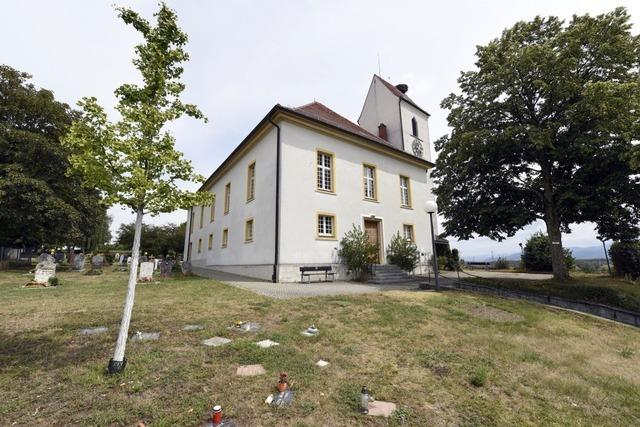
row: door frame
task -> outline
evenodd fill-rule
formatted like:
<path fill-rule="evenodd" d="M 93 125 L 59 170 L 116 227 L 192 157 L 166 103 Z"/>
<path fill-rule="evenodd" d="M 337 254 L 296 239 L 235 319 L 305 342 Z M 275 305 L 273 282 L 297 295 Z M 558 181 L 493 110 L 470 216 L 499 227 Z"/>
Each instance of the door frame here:
<path fill-rule="evenodd" d="M 384 255 L 384 249 L 383 226 L 383 219 L 379 217 L 371 215 L 362 215 L 362 229 L 366 232 L 365 222 L 369 221 L 370 222 L 375 222 L 377 227 L 378 237 L 378 243 L 379 247 L 378 256 L 379 257 L 378 262 L 380 264 L 387 264 Z"/>

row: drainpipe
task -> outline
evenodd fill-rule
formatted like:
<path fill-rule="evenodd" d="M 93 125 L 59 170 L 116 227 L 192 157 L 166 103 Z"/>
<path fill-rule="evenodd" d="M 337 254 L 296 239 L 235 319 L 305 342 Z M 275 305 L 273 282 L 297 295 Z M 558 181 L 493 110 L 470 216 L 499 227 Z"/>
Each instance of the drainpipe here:
<path fill-rule="evenodd" d="M 276 155 L 276 178 L 275 201 L 276 206 L 275 217 L 275 237 L 274 260 L 272 276 L 272 282 L 277 284 L 278 278 L 279 254 L 280 204 L 280 179 L 281 157 L 281 127 L 273 121 L 271 117 L 269 117 L 269 121 L 277 130 Z"/>
<path fill-rule="evenodd" d="M 193 207 L 191 207 L 188 212 L 188 222 L 189 226 L 186 231 L 187 233 L 187 252 L 186 261 L 190 261 L 191 253 L 191 231 L 193 226 L 192 222 L 193 214 Z"/>

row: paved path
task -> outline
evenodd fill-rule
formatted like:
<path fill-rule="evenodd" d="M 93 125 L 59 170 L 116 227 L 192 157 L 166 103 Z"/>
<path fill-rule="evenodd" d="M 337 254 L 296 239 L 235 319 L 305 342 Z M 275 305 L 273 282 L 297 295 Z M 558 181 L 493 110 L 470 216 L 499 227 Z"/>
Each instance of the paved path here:
<path fill-rule="evenodd" d="M 414 282 L 389 285 L 381 285 L 340 281 L 320 283 L 301 284 L 299 283 L 274 283 L 232 274 L 228 273 L 199 268 L 193 266 L 193 270 L 195 274 L 206 277 L 229 284 L 236 287 L 251 291 L 255 293 L 269 297 L 281 299 L 307 297 L 348 295 L 389 291 L 396 290 L 408 290 L 417 289 L 418 284 Z"/>
<path fill-rule="evenodd" d="M 511 272 L 489 271 L 483 270 L 470 270 L 468 273 L 460 271 L 460 277 L 461 279 L 475 276 L 483 278 L 513 279 L 540 280 L 545 280 L 550 279 L 554 276 L 551 274 L 525 273 Z M 450 278 L 456 278 L 457 276 L 456 272 L 444 271 L 440 275 Z"/>

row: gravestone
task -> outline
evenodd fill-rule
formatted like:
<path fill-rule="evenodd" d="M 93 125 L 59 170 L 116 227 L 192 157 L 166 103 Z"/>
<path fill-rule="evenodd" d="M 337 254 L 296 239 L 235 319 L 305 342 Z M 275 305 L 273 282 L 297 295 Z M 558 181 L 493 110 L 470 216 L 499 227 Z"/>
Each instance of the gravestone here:
<path fill-rule="evenodd" d="M 140 264 L 139 279 L 141 281 L 151 281 L 152 279 L 153 273 L 153 269 L 154 265 L 153 262 L 143 262 Z"/>
<path fill-rule="evenodd" d="M 49 279 L 55 276 L 56 266 L 55 262 L 51 262 L 47 260 L 38 263 L 36 267 L 34 278 L 34 282 L 42 284 L 48 284 Z"/>
<path fill-rule="evenodd" d="M 65 256 L 63 252 L 56 252 L 54 255 L 55 262 L 60 263 L 64 262 Z"/>
<path fill-rule="evenodd" d="M 147 255 L 143 255 L 140 257 L 140 261 L 141 263 L 149 261 L 148 260 L 148 259 Z"/>
<path fill-rule="evenodd" d="M 55 258 L 49 254 L 47 253 L 43 253 L 37 258 L 37 262 L 39 263 L 44 261 L 55 262 Z"/>
<path fill-rule="evenodd" d="M 160 336 L 160 332 L 146 332 L 136 331 L 131 338 L 131 340 L 136 341 L 141 341 L 158 340 Z"/>
<path fill-rule="evenodd" d="M 82 253 L 75 255 L 74 261 L 74 265 L 73 269 L 79 271 L 84 269 L 85 259 L 85 255 Z"/>
<path fill-rule="evenodd" d="M 173 261 L 169 260 L 163 260 L 160 264 L 160 268 L 161 276 L 164 277 L 169 277 L 172 275 L 173 265 Z"/>
<path fill-rule="evenodd" d="M 185 275 L 190 275 L 192 272 L 192 266 L 190 261 L 184 261 L 181 266 L 182 274 Z"/>
<path fill-rule="evenodd" d="M 265 374 L 266 370 L 264 368 L 261 364 L 257 364 L 253 365 L 242 365 L 237 368 L 236 375 L 239 376 L 255 376 Z"/>
<path fill-rule="evenodd" d="M 224 345 L 229 343 L 233 340 L 222 337 L 217 337 L 217 336 L 203 341 L 202 343 L 207 346 L 211 346 L 215 347 Z"/>
<path fill-rule="evenodd" d="M 199 324 L 193 324 L 191 325 L 187 325 L 182 328 L 185 331 L 195 331 L 204 329 L 204 326 Z"/>
<path fill-rule="evenodd" d="M 125 256 L 123 253 L 121 256 L 120 254 L 119 260 L 119 264 L 121 265 L 125 264 Z"/>
<path fill-rule="evenodd" d="M 92 269 L 97 270 L 101 270 L 103 266 L 104 262 L 104 259 L 102 255 L 96 255 L 91 258 Z"/>
<path fill-rule="evenodd" d="M 80 330 L 81 335 L 95 335 L 104 333 L 108 331 L 108 327 L 96 327 L 94 328 L 85 328 Z"/>
<path fill-rule="evenodd" d="M 262 348 L 269 348 L 273 346 L 277 346 L 280 344 L 276 342 L 269 339 L 267 339 L 254 343 L 258 346 Z"/>

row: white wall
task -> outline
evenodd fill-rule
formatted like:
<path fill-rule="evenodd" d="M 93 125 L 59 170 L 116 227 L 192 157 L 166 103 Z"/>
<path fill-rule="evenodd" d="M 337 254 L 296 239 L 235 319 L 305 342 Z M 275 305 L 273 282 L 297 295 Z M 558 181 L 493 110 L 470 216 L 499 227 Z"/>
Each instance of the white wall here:
<path fill-rule="evenodd" d="M 375 135 L 378 135 L 378 127 L 382 122 L 387 126 L 388 141 L 394 146 L 399 149 L 403 149 L 399 105 L 398 106 L 399 98 L 390 92 L 378 78 L 374 77 L 370 86 L 358 124 L 365 129 Z"/>
<path fill-rule="evenodd" d="M 280 281 L 293 281 L 299 278 L 295 266 L 300 265 L 338 263 L 337 251 L 340 239 L 354 224 L 363 227 L 363 218 L 374 214 L 377 219 L 382 219 L 382 246 L 386 247 L 395 233 L 402 230 L 403 223 L 413 224 L 417 247 L 430 251 L 431 244 L 427 222 L 427 215 L 422 208 L 430 191 L 425 169 L 371 150 L 284 121 L 282 125 L 282 194 L 280 260 L 283 265 L 280 272 Z M 335 195 L 316 192 L 316 148 L 335 153 Z M 374 164 L 377 168 L 378 202 L 363 201 L 362 162 Z M 317 215 L 319 211 L 335 214 L 337 221 L 337 239 L 328 241 L 316 239 Z M 399 174 L 409 176 L 411 181 L 413 209 L 400 208 Z"/>
<path fill-rule="evenodd" d="M 413 155 L 413 150 L 412 145 L 414 138 L 412 134 L 412 118 L 416 118 L 418 129 L 418 137 L 422 140 L 423 150 L 423 158 L 427 160 L 431 161 L 430 137 L 429 133 L 428 120 L 429 116 L 408 103 L 404 101 L 400 101 L 400 114 L 402 122 L 402 130 L 404 141 L 405 150 Z"/>
<path fill-rule="evenodd" d="M 211 191 L 216 195 L 215 218 L 211 223 L 210 207 L 205 207 L 202 227 L 200 223 L 200 207 L 194 207 L 195 218 L 191 236 L 192 247 L 191 258 L 193 265 L 240 274 L 248 274 L 268 280 L 271 280 L 271 269 L 274 259 L 275 215 L 276 129 L 272 128 L 221 177 L 213 185 Z M 256 161 L 255 178 L 255 199 L 247 203 L 246 197 L 247 175 L 247 168 L 252 161 Z M 244 243 L 245 228 L 245 220 L 253 217 L 253 243 Z M 225 186 L 231 181 L 230 209 L 228 215 L 224 215 L 224 202 Z M 227 248 L 222 248 L 222 232 L 226 227 L 230 231 Z M 213 248 L 208 250 L 208 235 L 213 233 Z M 198 239 L 202 239 L 202 251 L 198 254 Z M 255 266 L 248 271 L 248 265 Z M 256 275 L 251 274 L 255 270 Z"/>

